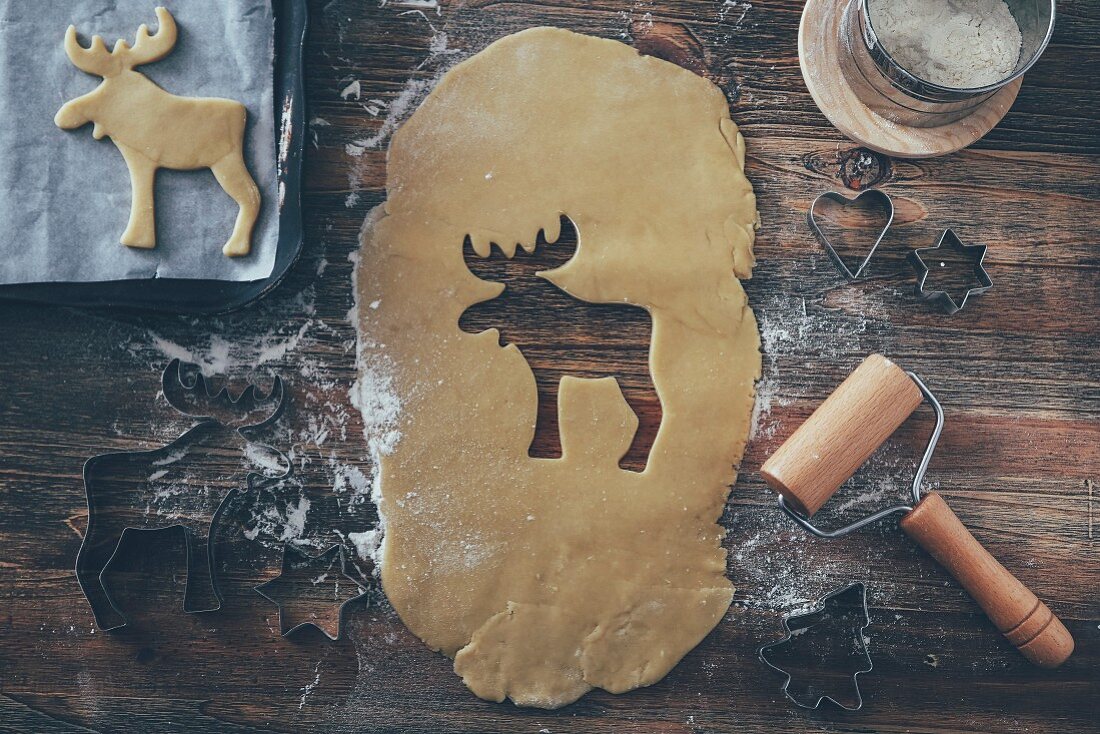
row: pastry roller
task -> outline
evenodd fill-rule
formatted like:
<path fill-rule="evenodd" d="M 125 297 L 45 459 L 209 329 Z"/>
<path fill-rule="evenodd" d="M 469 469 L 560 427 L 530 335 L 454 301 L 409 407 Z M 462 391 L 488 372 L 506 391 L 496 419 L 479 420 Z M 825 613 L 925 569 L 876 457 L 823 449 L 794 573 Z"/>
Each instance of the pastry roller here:
<path fill-rule="evenodd" d="M 779 507 L 797 523 L 818 537 L 837 538 L 895 513 L 905 513 L 899 523 L 903 531 L 929 553 L 962 585 L 1010 642 L 1030 661 L 1045 668 L 1058 667 L 1073 653 L 1074 641 L 1068 630 L 1049 608 L 994 558 L 964 526 L 936 491 L 921 496 L 920 486 L 944 424 L 942 407 L 917 375 L 905 371 L 883 356 L 874 353 L 864 361 L 764 464 L 760 471 L 767 484 L 779 494 Z M 924 402 L 934 409 L 937 423 L 913 479 L 911 491 L 913 504 L 887 508 L 837 530 L 820 530 L 810 519 L 892 433 Z"/>

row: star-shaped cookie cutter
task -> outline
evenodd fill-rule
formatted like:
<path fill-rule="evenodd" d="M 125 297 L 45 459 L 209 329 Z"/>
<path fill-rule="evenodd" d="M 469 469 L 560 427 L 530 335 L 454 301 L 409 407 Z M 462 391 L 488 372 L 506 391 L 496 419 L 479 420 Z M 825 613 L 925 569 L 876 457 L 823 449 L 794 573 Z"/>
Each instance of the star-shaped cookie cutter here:
<path fill-rule="evenodd" d="M 885 192 L 878 189 L 866 189 L 850 200 L 838 192 L 830 191 L 822 193 L 813 200 L 807 214 L 808 224 L 840 272 L 849 280 L 855 280 L 860 276 L 872 258 L 882 240 L 891 226 L 894 218 L 894 209 L 892 198 Z M 870 249 L 854 272 L 850 269 L 837 252 L 831 242 L 817 222 L 815 216 L 815 210 L 819 202 L 824 199 L 845 206 L 854 204 L 865 198 L 868 200 L 875 199 L 881 202 L 887 213 L 887 220 Z"/>
<path fill-rule="evenodd" d="M 349 604 L 366 596 L 369 592 L 346 572 L 346 561 L 343 546 L 336 544 L 317 556 L 312 556 L 292 544 L 284 544 L 280 576 L 253 588 L 257 593 L 275 604 L 278 608 L 281 635 L 285 637 L 307 626 L 315 627 L 331 640 L 339 640 L 346 609 Z M 281 594 L 279 588 L 296 582 L 290 580 L 292 576 L 313 575 L 308 581 L 313 587 L 328 579 L 328 575 L 335 562 L 339 562 L 339 575 L 335 579 L 334 598 L 339 598 L 339 576 L 349 580 L 359 592 L 345 599 L 340 605 L 336 618 L 335 632 L 331 632 L 316 619 L 302 621 L 288 628 L 285 610 L 294 600 L 293 595 Z"/>
<path fill-rule="evenodd" d="M 873 665 L 867 647 L 864 633 L 870 622 L 866 593 L 866 585 L 862 582 L 855 582 L 831 592 L 818 600 L 811 612 L 783 617 L 781 621 L 786 634 L 782 639 L 762 646 L 758 652 L 759 659 L 770 668 L 785 676 L 781 690 L 785 697 L 800 707 L 815 710 L 826 700 L 845 710 L 854 711 L 862 709 L 863 701 L 858 682 L 858 675 L 872 671 Z M 855 636 L 856 648 L 865 660 L 865 666 L 854 671 L 851 677 L 856 702 L 854 706 L 847 706 L 829 694 L 820 694 L 812 704 L 806 703 L 790 693 L 789 688 L 792 681 L 791 673 L 770 662 L 765 655 L 769 650 L 788 644 L 798 635 L 819 624 L 827 618 L 829 602 L 852 592 L 858 590 L 861 605 L 862 619 Z"/>
<path fill-rule="evenodd" d="M 988 247 L 984 245 L 965 245 L 951 228 L 944 231 L 934 247 L 913 250 L 909 255 L 909 260 L 917 275 L 916 294 L 927 300 L 938 303 L 948 315 L 954 314 L 963 308 L 971 295 L 983 293 L 991 288 L 993 283 L 983 264 Z M 933 254 L 945 244 L 972 260 L 974 267 L 974 273 L 980 285 L 968 290 L 958 303 L 945 291 L 925 291 L 924 286 L 929 272 L 929 268 L 921 253 Z"/>

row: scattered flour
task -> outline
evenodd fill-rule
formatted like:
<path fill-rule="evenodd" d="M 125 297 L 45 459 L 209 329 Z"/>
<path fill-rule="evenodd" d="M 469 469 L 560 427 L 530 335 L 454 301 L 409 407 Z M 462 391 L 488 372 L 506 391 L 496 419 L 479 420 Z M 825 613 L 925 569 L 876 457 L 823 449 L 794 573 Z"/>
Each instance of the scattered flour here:
<path fill-rule="evenodd" d="M 354 140 L 345 146 L 345 151 L 349 156 L 360 157 L 369 149 L 379 149 L 409 114 L 413 111 L 435 86 L 443 74 L 442 70 L 437 76 L 427 80 L 419 79 L 410 79 L 392 102 L 383 104 L 387 112 L 379 129 L 371 136 Z"/>
<path fill-rule="evenodd" d="M 199 353 L 168 340 L 154 333 L 151 333 L 153 344 L 164 356 L 170 359 L 177 359 L 198 365 L 205 376 L 209 377 L 226 371 L 231 363 L 229 354 L 231 346 L 229 342 L 219 336 L 211 336 L 208 348 Z"/>
<path fill-rule="evenodd" d="M 359 100 L 361 96 L 361 86 L 360 81 L 356 80 L 348 84 L 340 91 L 339 96 L 345 100 L 352 99 Z"/>
<path fill-rule="evenodd" d="M 356 552 L 361 560 L 374 562 L 377 567 L 380 560 L 378 556 L 382 538 L 382 533 L 380 529 L 367 530 L 369 531 L 349 533 L 347 537 L 354 545 Z"/>
<path fill-rule="evenodd" d="M 320 149 L 320 129 L 332 126 L 329 120 L 316 116 L 309 120 L 308 127 L 311 143 L 315 149 Z"/>
<path fill-rule="evenodd" d="M 406 8 L 405 13 L 414 13 L 422 17 L 430 32 L 428 54 L 413 71 L 421 73 L 428 68 L 435 70 L 428 78 L 416 77 L 409 78 L 399 93 L 388 103 L 377 97 L 370 98 L 365 108 L 374 118 L 385 112 L 380 125 L 372 135 L 355 139 L 345 145 L 346 155 L 359 159 L 369 150 L 379 150 L 400 125 L 419 105 L 435 87 L 449 68 L 463 57 L 463 51 L 449 48 L 447 33 L 437 30 L 423 10 L 435 10 L 438 16 L 440 9 L 437 0 L 409 0 L 390 2 L 383 0 L 382 7 Z M 349 167 L 348 182 L 352 194 L 358 194 L 363 178 L 365 162 L 360 161 Z"/>
<path fill-rule="evenodd" d="M 286 476 L 290 467 L 286 465 L 284 456 L 276 450 L 263 444 L 255 443 L 249 443 L 244 446 L 242 461 L 242 468 L 247 471 L 253 472 L 259 469 L 264 476 L 273 477 L 279 477 Z"/>
<path fill-rule="evenodd" d="M 320 683 L 321 676 L 320 669 L 321 661 L 318 662 L 314 670 L 315 676 L 314 680 L 300 689 L 301 693 L 298 709 L 302 710 L 306 704 L 308 698 Z"/>
<path fill-rule="evenodd" d="M 725 21 L 732 15 L 736 15 L 736 19 L 732 22 L 735 27 L 740 26 L 748 13 L 753 7 L 752 3 L 741 0 L 724 0 L 719 8 L 718 17 L 719 22 Z"/>
<path fill-rule="evenodd" d="M 359 376 L 350 393 L 351 403 L 362 412 L 364 434 L 371 452 L 386 456 L 392 453 L 402 436 L 397 423 L 401 413 L 401 401 L 394 388 L 394 374 L 395 366 L 389 358 L 376 355 L 373 359 L 361 358 Z"/>
<path fill-rule="evenodd" d="M 358 409 L 362 417 L 363 431 L 372 459 L 372 474 L 369 478 L 362 474 L 346 476 L 354 492 L 353 497 L 363 497 L 365 488 L 369 486 L 370 498 L 378 510 L 378 524 L 376 530 L 349 534 L 359 556 L 374 562 L 376 574 L 380 571 L 384 539 L 385 517 L 381 509 L 381 474 L 377 470 L 381 457 L 392 454 L 401 438 L 400 425 L 402 401 L 395 388 L 396 364 L 381 351 L 381 346 L 360 336 L 359 319 L 361 304 L 357 277 L 358 254 L 353 252 L 348 259 L 354 264 L 352 288 L 354 304 L 347 318 L 355 329 L 357 338 L 356 361 L 358 376 L 349 393 L 350 403 Z M 368 306 L 373 310 L 381 304 L 373 300 Z M 362 236 L 371 221 L 369 216 L 365 221 Z"/>
<path fill-rule="evenodd" d="M 272 538 L 278 542 L 301 542 L 305 537 L 306 522 L 311 503 L 307 497 L 301 495 L 296 503 L 287 502 L 285 511 L 280 511 L 277 505 L 263 504 L 252 518 L 254 525 L 243 532 L 244 537 L 251 541 L 263 536 Z"/>
<path fill-rule="evenodd" d="M 833 317 L 828 311 L 811 312 L 805 298 L 773 294 L 762 303 L 752 303 L 758 319 L 763 356 L 762 375 L 756 386 L 756 397 L 750 425 L 750 439 L 768 439 L 774 436 L 780 424 L 770 419 L 772 408 L 789 406 L 798 395 L 792 394 L 798 386 L 780 381 L 779 363 L 787 354 L 807 352 L 834 357 L 852 350 L 853 341 L 858 344 L 860 338 L 867 330 L 867 321 L 862 317 L 852 321 Z"/>
<path fill-rule="evenodd" d="M 321 549 L 351 530 L 361 531 L 374 525 L 374 514 L 369 505 L 373 468 L 357 442 L 349 441 L 350 429 L 360 417 L 348 398 L 357 340 L 342 312 L 334 318 L 318 314 L 316 288 L 328 269 L 328 258 L 318 257 L 315 281 L 295 292 L 283 289 L 237 315 L 151 320 L 150 326 L 112 322 L 119 334 L 117 344 L 135 361 L 159 370 L 173 357 L 198 365 L 205 376 L 240 387 L 247 380 L 267 385 L 272 375 L 281 375 L 288 385 L 289 404 L 286 416 L 263 430 L 242 450 L 240 480 L 250 471 L 274 478 L 286 476 L 288 459 L 294 473 L 281 481 L 264 481 L 256 494 L 246 494 L 240 506 L 243 538 L 267 544 L 289 543 Z M 215 490 L 207 477 L 194 474 L 184 449 L 160 458 L 150 470 L 147 512 L 170 520 L 181 515 L 181 488 L 201 496 Z M 118 437 L 137 438 L 163 446 L 195 422 L 160 409 L 150 414 L 148 425 L 115 424 Z M 330 291 L 347 292 L 346 269 Z M 256 333 L 255 323 L 271 324 L 269 331 Z M 357 572 L 363 575 L 356 554 L 349 553 Z"/>
<path fill-rule="evenodd" d="M 713 25 L 714 29 L 713 43 L 723 45 L 733 42 L 736 35 L 744 30 L 746 18 L 753 8 L 752 3 L 745 0 L 722 0 L 717 6 L 716 21 Z"/>
<path fill-rule="evenodd" d="M 357 466 L 349 465 L 337 465 L 334 471 L 333 491 L 338 494 L 350 493 L 350 506 L 353 507 L 366 501 L 370 498 L 372 487 L 371 479 Z"/>
<path fill-rule="evenodd" d="M 778 422 L 766 422 L 774 405 L 785 406 L 789 404 L 791 400 L 778 396 L 778 383 L 775 376 L 776 370 L 774 359 L 766 354 L 767 368 L 767 373 L 757 380 L 754 407 L 751 415 L 750 430 L 749 436 L 750 440 L 758 438 L 772 438 L 779 426 Z"/>
<path fill-rule="evenodd" d="M 418 65 L 417 70 L 432 66 L 440 67 L 433 76 L 427 79 L 410 78 L 393 100 L 387 103 L 379 99 L 371 99 L 370 102 L 377 108 L 386 110 L 386 114 L 379 129 L 372 135 L 365 138 L 357 139 L 347 144 L 345 151 L 349 156 L 360 157 L 367 149 L 379 149 L 400 125 L 420 104 L 434 88 L 451 65 L 460 59 L 462 52 L 448 47 L 448 37 L 446 33 L 437 31 L 428 21 L 433 33 L 429 41 L 428 56 Z"/>
<path fill-rule="evenodd" d="M 886 311 L 876 300 L 888 295 L 851 288 L 828 291 L 821 301 L 768 289 L 769 275 L 766 271 L 745 284 L 759 324 L 763 361 L 751 426 L 752 452 L 761 461 L 792 428 L 775 415 L 778 408 L 816 403 L 823 398 L 819 382 L 810 378 L 806 366 L 824 361 L 853 363 L 870 352 L 889 350 L 890 344 L 882 338 Z M 730 531 L 730 575 L 737 592 L 731 616 L 742 613 L 737 608 L 789 613 L 808 611 L 819 597 L 842 583 L 870 576 L 880 549 L 889 545 L 865 538 L 869 550 L 855 556 L 837 549 L 837 541 L 821 541 L 801 529 L 774 508 L 774 493 L 756 483 L 759 493 L 751 502 L 763 501 L 766 507 L 758 512 L 735 504 L 724 521 Z M 889 445 L 877 453 L 817 518 L 825 526 L 837 526 L 877 509 L 905 500 L 905 478 L 911 475 L 913 460 L 907 453 Z M 807 263 L 813 273 L 819 267 L 813 255 Z M 830 262 L 821 259 L 831 278 L 835 273 Z M 748 486 L 734 493 L 749 492 Z"/>
<path fill-rule="evenodd" d="M 167 454 L 167 455 L 160 459 L 155 460 L 150 463 L 154 466 L 168 466 L 177 462 L 188 454 L 189 447 L 185 446 Z M 150 481 L 154 479 L 154 477 L 150 477 Z"/>
<path fill-rule="evenodd" d="M 204 376 L 224 375 L 233 369 L 245 366 L 257 367 L 280 360 L 288 353 L 297 349 L 306 335 L 316 324 L 316 320 L 310 319 L 305 321 L 295 333 L 286 336 L 273 333 L 240 342 L 231 342 L 219 334 L 210 334 L 206 348 L 188 348 L 152 332 L 148 334 L 155 349 L 168 359 L 175 358 L 198 365 Z M 131 348 L 132 353 L 140 346 L 136 341 Z"/>
<path fill-rule="evenodd" d="M 737 592 L 733 607 L 781 611 L 785 614 L 795 614 L 810 610 L 821 593 L 809 580 L 825 578 L 844 574 L 836 561 L 818 558 L 811 550 L 813 542 L 808 534 L 794 526 L 777 512 L 771 526 L 762 529 L 736 544 L 730 551 L 730 559 L 734 568 L 734 582 Z"/>

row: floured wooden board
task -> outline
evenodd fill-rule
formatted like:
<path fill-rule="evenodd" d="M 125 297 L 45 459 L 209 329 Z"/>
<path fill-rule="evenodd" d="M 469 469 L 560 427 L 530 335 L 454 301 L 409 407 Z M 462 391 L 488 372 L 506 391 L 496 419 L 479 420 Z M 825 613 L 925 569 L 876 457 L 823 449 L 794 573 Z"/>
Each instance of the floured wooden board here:
<path fill-rule="evenodd" d="M 669 4 L 443 4 L 418 15 L 399 3 L 311 2 L 306 247 L 285 283 L 238 317 L 181 319 L 0 303 L 6 326 L 0 387 L 1 509 L 0 722 L 18 731 L 169 731 L 452 734 L 699 732 L 749 734 L 817 731 L 1094 732 L 1100 689 L 1100 552 L 1100 364 L 1095 358 L 1099 330 L 1100 132 L 1094 116 L 1048 114 L 1068 99 L 1080 111 L 1098 91 L 1100 16 L 1062 13 L 1053 39 L 1005 121 L 969 150 L 930 161 L 893 160 L 852 144 L 817 110 L 794 59 L 802 0 L 724 4 L 701 0 Z M 335 643 L 312 631 L 282 639 L 276 609 L 252 590 L 280 572 L 280 537 L 318 554 L 345 535 L 347 556 L 370 584 L 375 515 L 368 497 L 374 466 L 349 389 L 355 380 L 351 272 L 365 215 L 386 198 L 386 146 L 445 70 L 511 32 L 547 24 L 623 41 L 707 77 L 722 89 L 747 144 L 746 168 L 762 216 L 752 280 L 742 281 L 760 327 L 763 363 L 755 425 L 722 521 L 735 599 L 724 620 L 659 683 L 618 696 L 597 689 L 554 713 L 488 703 L 471 694 L 445 659 L 410 632 L 381 593 L 348 608 L 344 636 Z M 943 403 L 949 417 L 929 478 L 980 540 L 1067 621 L 1080 646 L 1066 666 L 1050 674 L 1028 664 L 936 562 L 887 525 L 838 540 L 813 539 L 779 511 L 756 469 L 869 352 L 887 352 L 923 377 Z M 85 526 L 86 502 L 79 467 L 94 451 L 163 444 L 187 428 L 158 394 L 161 369 L 174 355 L 200 362 L 211 378 L 240 390 L 247 381 L 284 376 L 294 400 L 271 445 L 289 447 L 304 491 L 281 507 L 262 502 L 264 533 L 224 533 L 233 542 L 219 552 L 226 604 L 215 614 L 183 615 L 183 541 L 148 533 L 114 582 L 140 625 L 120 636 L 96 631 L 72 569 Z M 528 275 L 534 266 L 555 267 L 575 241 L 566 227 L 558 244 L 515 259 L 465 257 L 473 271 L 509 286 L 503 296 L 480 305 L 523 349 L 541 390 L 561 372 L 615 376 L 642 423 L 634 446 L 652 443 L 660 408 L 635 345 L 649 345 L 652 327 L 634 308 L 590 305 L 546 315 L 516 294 L 554 292 Z M 755 650 L 784 633 L 779 619 L 851 580 L 868 582 L 872 673 L 859 677 L 866 703 L 862 711 L 803 710 L 786 701 Z M 823 190 L 840 189 L 849 197 L 869 185 L 888 189 L 899 217 L 860 282 L 846 283 L 805 223 L 808 204 Z M 949 225 L 967 242 L 988 244 L 995 287 L 950 319 L 914 295 L 906 251 L 927 246 Z M 924 409 L 822 512 L 821 524 L 842 524 L 901 500 L 934 421 Z M 399 405 L 380 357 L 365 392 L 371 438 L 398 432 Z M 594 334 L 576 316 L 618 308 L 607 331 Z M 218 470 L 239 477 L 241 455 L 227 452 Z M 538 430 L 535 453 L 548 455 L 551 433 Z"/>
<path fill-rule="evenodd" d="M 757 215 L 752 187 L 743 174 L 744 146 L 720 89 L 695 74 L 621 44 L 551 28 L 537 28 L 504 38 L 452 70 L 390 142 L 387 201 L 369 220 L 363 241 L 359 286 L 362 380 L 374 380 L 370 365 L 386 359 L 394 366 L 394 391 L 403 405 L 399 439 L 380 452 L 380 515 L 385 519 L 381 577 L 387 595 L 408 627 L 431 647 L 455 658 L 455 670 L 475 694 L 488 699 L 551 708 L 573 701 L 595 686 L 619 693 L 658 681 L 723 618 L 732 598 L 718 522 L 748 435 L 754 381 L 760 374 L 759 335 L 738 277 L 750 277 Z M 630 303 L 648 310 L 653 323 L 649 365 L 664 415 L 644 472 L 619 468 L 638 425 L 615 379 L 562 378 L 558 406 L 562 458 L 530 458 L 538 397 L 533 372 L 516 346 L 500 346 L 496 329 L 468 335 L 457 324 L 466 308 L 499 295 L 504 286 L 474 278 L 462 257 L 464 239 L 484 258 L 495 244 L 510 258 L 518 248 L 533 249 L 540 231 L 553 248 L 563 214 L 575 223 L 581 243 L 571 261 L 542 276 L 576 298 L 595 303 Z"/>

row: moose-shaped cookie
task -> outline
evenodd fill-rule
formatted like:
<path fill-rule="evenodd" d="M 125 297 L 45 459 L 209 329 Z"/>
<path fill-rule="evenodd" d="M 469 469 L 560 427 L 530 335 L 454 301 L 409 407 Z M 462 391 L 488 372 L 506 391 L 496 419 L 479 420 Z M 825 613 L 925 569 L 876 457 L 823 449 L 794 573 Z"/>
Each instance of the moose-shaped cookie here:
<path fill-rule="evenodd" d="M 187 612 L 208 611 L 220 608 L 221 597 L 215 581 L 212 531 L 226 507 L 241 493 L 242 467 L 257 468 L 243 479 L 249 492 L 270 488 L 289 477 L 292 468 L 283 453 L 249 439 L 249 433 L 274 423 L 284 407 L 285 393 L 282 381 L 276 377 L 266 396 L 251 384 L 236 398 L 225 388 L 212 395 L 201 374 L 183 375 L 179 359 L 171 361 L 162 376 L 163 394 L 170 404 L 185 415 L 200 418 L 200 422 L 168 445 L 149 451 L 102 454 L 86 461 L 83 472 L 88 504 L 88 525 L 76 562 L 77 579 L 91 606 L 97 624 L 104 630 L 126 625 L 126 617 L 112 599 L 103 577 L 127 532 L 182 527 L 187 541 L 187 578 L 184 607 Z"/>
<path fill-rule="evenodd" d="M 54 118 L 58 127 L 68 130 L 93 122 L 93 138 L 110 137 L 127 163 L 132 185 L 131 214 L 120 243 L 129 247 L 150 249 L 156 246 L 154 184 L 157 169 L 193 170 L 209 168 L 225 191 L 240 207 L 233 231 L 222 250 L 226 256 L 242 256 L 250 253 L 252 232 L 260 209 L 260 193 L 245 164 L 243 147 L 247 118 L 246 106 L 236 101 L 216 98 L 185 98 L 166 92 L 134 68 L 162 59 L 175 47 L 178 31 L 172 15 L 163 7 L 156 7 L 159 29 L 151 36 L 146 25 L 140 25 L 133 47 L 121 38 L 110 51 L 100 36 L 94 36 L 88 49 L 78 43 L 75 26 L 68 27 L 63 47 L 75 67 L 104 79 L 96 89 L 63 105 Z"/>

